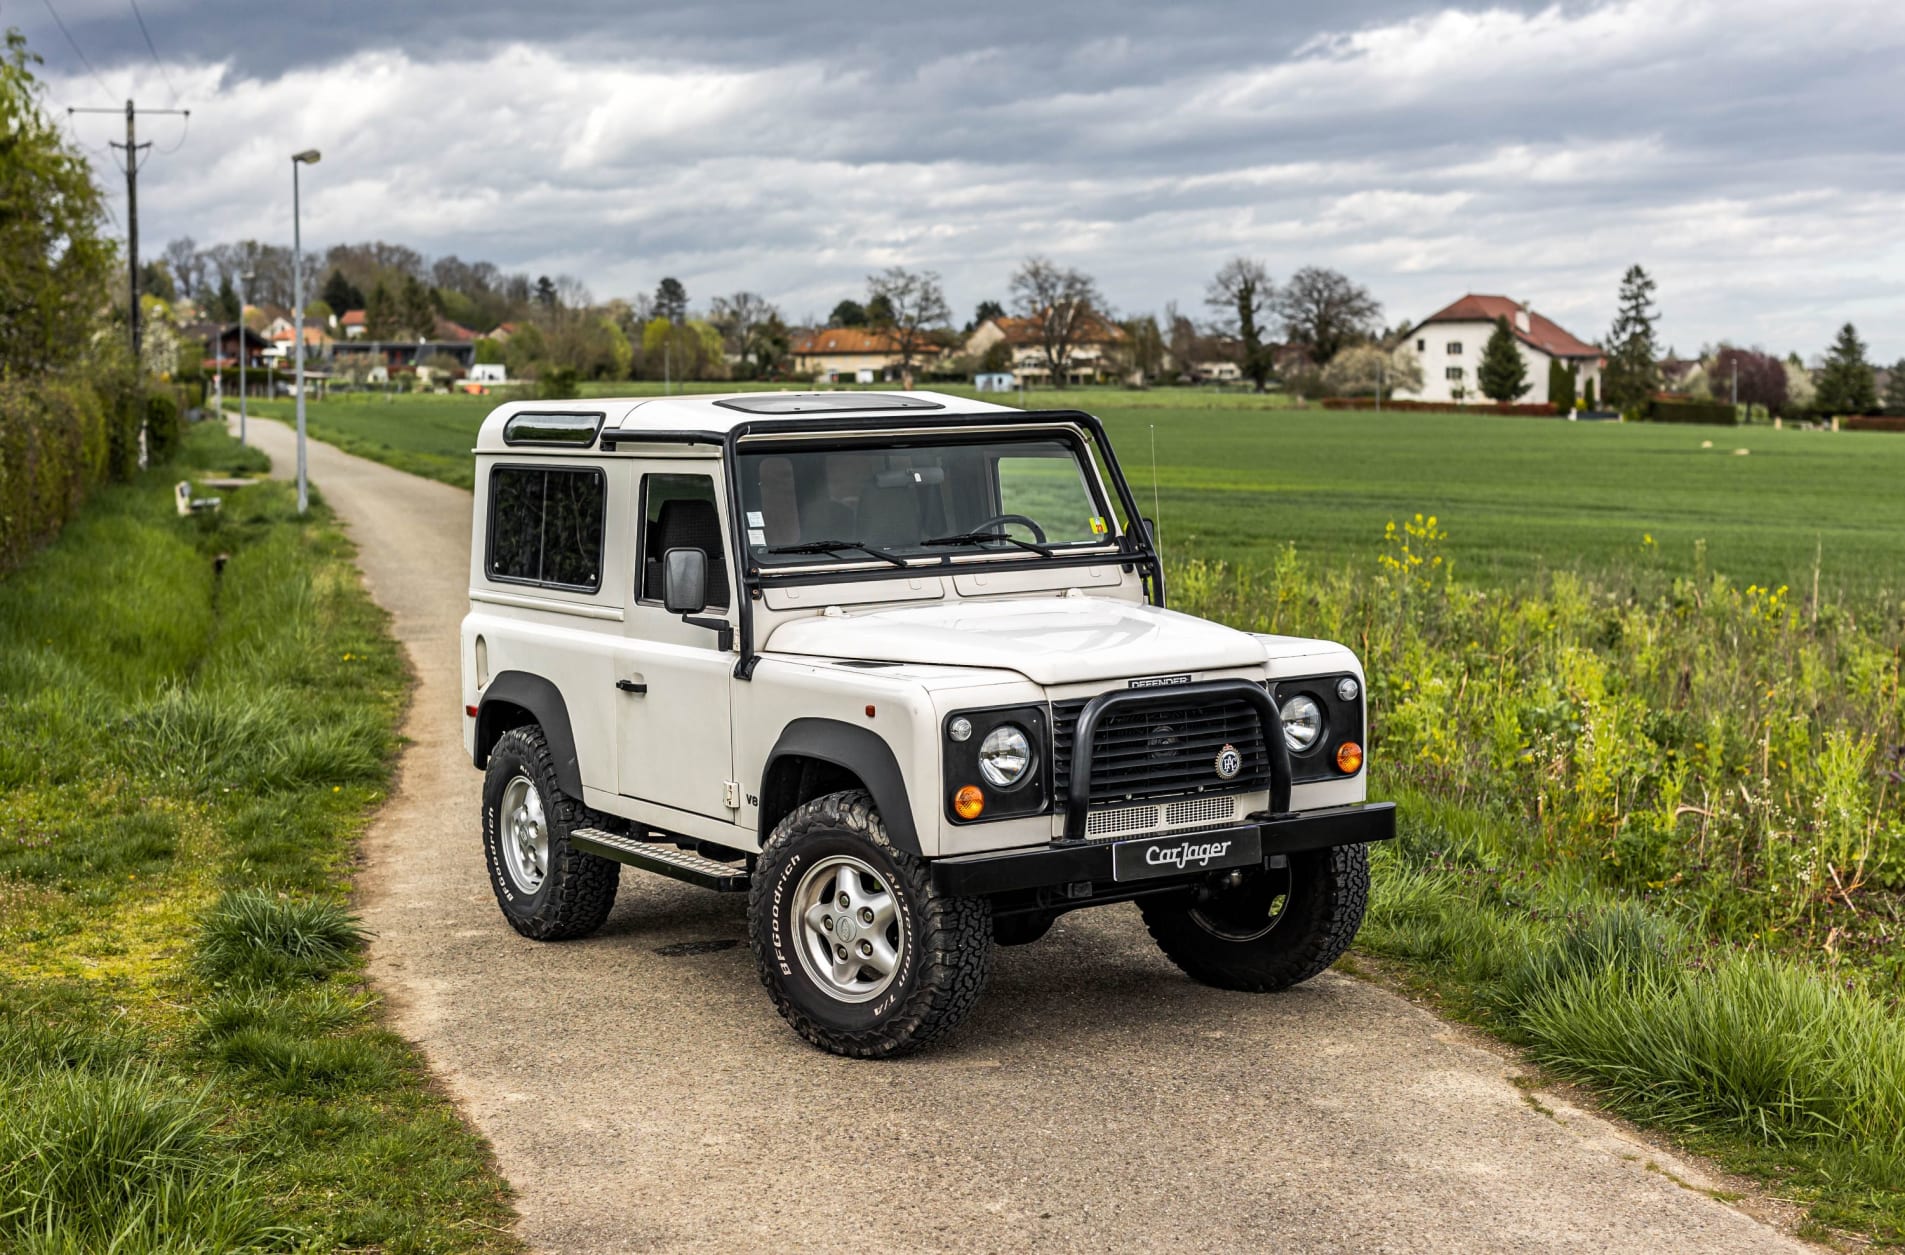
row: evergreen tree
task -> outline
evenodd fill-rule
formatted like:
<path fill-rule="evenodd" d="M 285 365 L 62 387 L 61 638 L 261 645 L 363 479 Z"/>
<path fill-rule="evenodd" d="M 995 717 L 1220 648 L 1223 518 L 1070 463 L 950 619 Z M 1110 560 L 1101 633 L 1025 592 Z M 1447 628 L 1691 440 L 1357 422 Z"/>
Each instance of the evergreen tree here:
<path fill-rule="evenodd" d="M 1651 299 L 1656 284 L 1641 266 L 1635 264 L 1625 272 L 1620 288 L 1618 313 L 1610 331 L 1606 347 L 1609 351 L 1603 391 L 1608 404 L 1624 412 L 1641 406 L 1658 388 L 1658 352 L 1655 329 L 1659 314 Z"/>
<path fill-rule="evenodd" d="M 828 325 L 834 327 L 864 327 L 868 321 L 865 308 L 858 302 L 850 298 L 841 300 L 834 308 L 829 317 Z"/>
<path fill-rule="evenodd" d="M 1590 411 L 1597 410 L 1596 381 L 1591 377 L 1585 384 L 1582 397 L 1585 408 Z"/>
<path fill-rule="evenodd" d="M 323 287 L 321 294 L 322 299 L 334 312 L 341 313 L 365 308 L 364 294 L 344 276 L 341 270 L 333 268 Z"/>
<path fill-rule="evenodd" d="M 237 323 L 240 319 L 242 312 L 237 294 L 229 274 L 221 275 L 219 287 L 213 301 L 213 309 L 218 320 L 222 322 Z"/>
<path fill-rule="evenodd" d="M 398 322 L 406 335 L 422 339 L 430 338 L 434 335 L 436 323 L 436 311 L 429 291 L 422 282 L 414 276 L 406 276 L 399 301 Z"/>
<path fill-rule="evenodd" d="M 1484 394 L 1499 403 L 1513 402 L 1529 391 L 1531 385 L 1527 378 L 1526 365 L 1506 317 L 1496 319 L 1496 328 L 1487 342 L 1477 371 L 1479 384 Z"/>
<path fill-rule="evenodd" d="M 373 340 L 387 340 L 395 337 L 399 315 L 396 302 L 384 280 L 379 278 L 369 295 L 365 306 L 367 337 Z"/>
<path fill-rule="evenodd" d="M 1853 324 L 1847 323 L 1842 328 L 1817 378 L 1815 404 L 1820 411 L 1832 415 L 1852 415 L 1866 413 L 1877 408 L 1878 402 L 1874 372 L 1865 357 L 1865 346 L 1858 336 Z"/>
<path fill-rule="evenodd" d="M 548 275 L 543 275 L 536 280 L 533 299 L 538 304 L 547 309 L 554 309 L 558 302 L 558 293 L 555 285 Z"/>
<path fill-rule="evenodd" d="M 1905 358 L 1902 358 L 1890 368 L 1888 382 L 1884 397 L 1885 407 L 1888 413 L 1905 416 Z"/>
<path fill-rule="evenodd" d="M 671 323 L 679 325 L 686 319 L 688 308 L 688 296 L 684 286 L 679 280 L 672 277 L 664 277 L 658 285 L 654 300 L 654 312 L 657 317 L 665 318 Z"/>
<path fill-rule="evenodd" d="M 1575 369 L 1558 359 L 1550 359 L 1548 377 L 1548 401 L 1564 412 L 1573 409 L 1576 397 L 1577 377 Z"/>

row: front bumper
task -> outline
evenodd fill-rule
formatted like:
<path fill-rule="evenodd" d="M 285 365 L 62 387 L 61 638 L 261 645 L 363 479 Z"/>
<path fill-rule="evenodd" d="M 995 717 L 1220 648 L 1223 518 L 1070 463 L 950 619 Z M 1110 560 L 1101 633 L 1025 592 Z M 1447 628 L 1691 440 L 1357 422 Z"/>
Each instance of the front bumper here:
<path fill-rule="evenodd" d="M 1114 881 L 1114 849 L 1124 841 L 1062 841 L 1042 848 L 946 857 L 930 863 L 935 885 L 942 892 L 959 896 L 982 896 L 1025 890 L 1108 883 Z M 1395 803 L 1369 803 L 1261 817 L 1256 823 L 1195 836 L 1217 842 L 1235 834 L 1257 834 L 1264 860 L 1304 851 L 1392 839 L 1395 835 Z M 1171 880 L 1141 882 L 1147 887 L 1169 884 Z M 1175 881 L 1196 878 L 1194 872 Z"/>

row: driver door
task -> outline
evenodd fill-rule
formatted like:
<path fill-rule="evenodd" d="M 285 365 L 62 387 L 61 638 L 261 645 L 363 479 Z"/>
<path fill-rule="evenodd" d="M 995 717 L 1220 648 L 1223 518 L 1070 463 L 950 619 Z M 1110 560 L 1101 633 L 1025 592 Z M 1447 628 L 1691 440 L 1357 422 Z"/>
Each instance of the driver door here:
<path fill-rule="evenodd" d="M 700 548 L 708 555 L 708 605 L 702 617 L 733 620 L 733 567 L 726 553 L 724 507 L 718 479 L 719 463 L 660 459 L 635 463 L 637 509 L 633 515 L 635 563 L 615 665 L 618 790 L 622 795 L 696 815 L 732 822 L 737 814 L 728 784 L 733 778 L 730 701 L 735 654 L 718 649 L 715 631 L 687 624 L 662 606 L 662 556 L 668 548 Z"/>

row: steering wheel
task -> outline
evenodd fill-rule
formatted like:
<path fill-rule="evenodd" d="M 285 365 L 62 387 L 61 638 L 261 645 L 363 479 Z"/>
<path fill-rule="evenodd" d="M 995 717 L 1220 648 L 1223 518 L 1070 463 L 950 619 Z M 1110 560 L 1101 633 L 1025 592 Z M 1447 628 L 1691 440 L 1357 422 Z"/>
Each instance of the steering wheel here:
<path fill-rule="evenodd" d="M 1024 515 L 1015 513 L 1008 513 L 991 517 L 970 529 L 973 533 L 983 532 L 996 527 L 1003 531 L 1004 525 L 1011 523 L 1020 524 L 1030 529 L 1036 542 L 1043 543 L 1047 542 L 1047 535 L 1036 521 Z"/>

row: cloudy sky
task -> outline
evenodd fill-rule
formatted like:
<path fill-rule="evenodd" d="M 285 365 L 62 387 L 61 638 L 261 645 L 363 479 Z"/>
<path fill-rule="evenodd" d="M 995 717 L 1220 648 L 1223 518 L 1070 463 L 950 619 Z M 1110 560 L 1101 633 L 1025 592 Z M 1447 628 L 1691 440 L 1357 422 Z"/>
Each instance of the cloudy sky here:
<path fill-rule="evenodd" d="M 26 32 L 58 106 L 139 103 L 191 107 L 190 132 L 168 117 L 145 124 L 158 146 L 140 181 L 143 240 L 289 239 L 291 151 L 315 145 L 324 161 L 304 176 L 307 245 L 380 238 L 532 272 L 576 274 L 599 298 L 648 291 L 667 273 L 682 278 L 696 302 L 742 287 L 763 291 L 792 317 L 824 313 L 874 268 L 895 263 L 939 269 L 961 319 L 980 298 L 1003 298 L 1016 260 L 1039 251 L 1092 272 L 1119 313 L 1158 311 L 1171 299 L 1200 317 L 1204 280 L 1228 255 L 1258 255 L 1280 276 L 1305 263 L 1336 266 L 1373 289 L 1392 324 L 1474 291 L 1524 298 L 1588 339 L 1606 332 L 1621 269 L 1638 260 L 1657 277 L 1665 340 L 1684 352 L 1723 337 L 1813 356 L 1851 319 L 1884 361 L 1905 356 L 1905 7 L 1896 0 L 1623 0 L 1540 5 L 1102 0 L 1067 6 L 999 2 L 860 8 L 751 0 L 661 7 L 627 0 L 403 0 L 272 5 L 141 0 L 156 60 L 127 0 L 0 0 L 0 23 Z M 118 118 L 79 119 L 75 135 L 94 146 L 122 132 Z"/>

